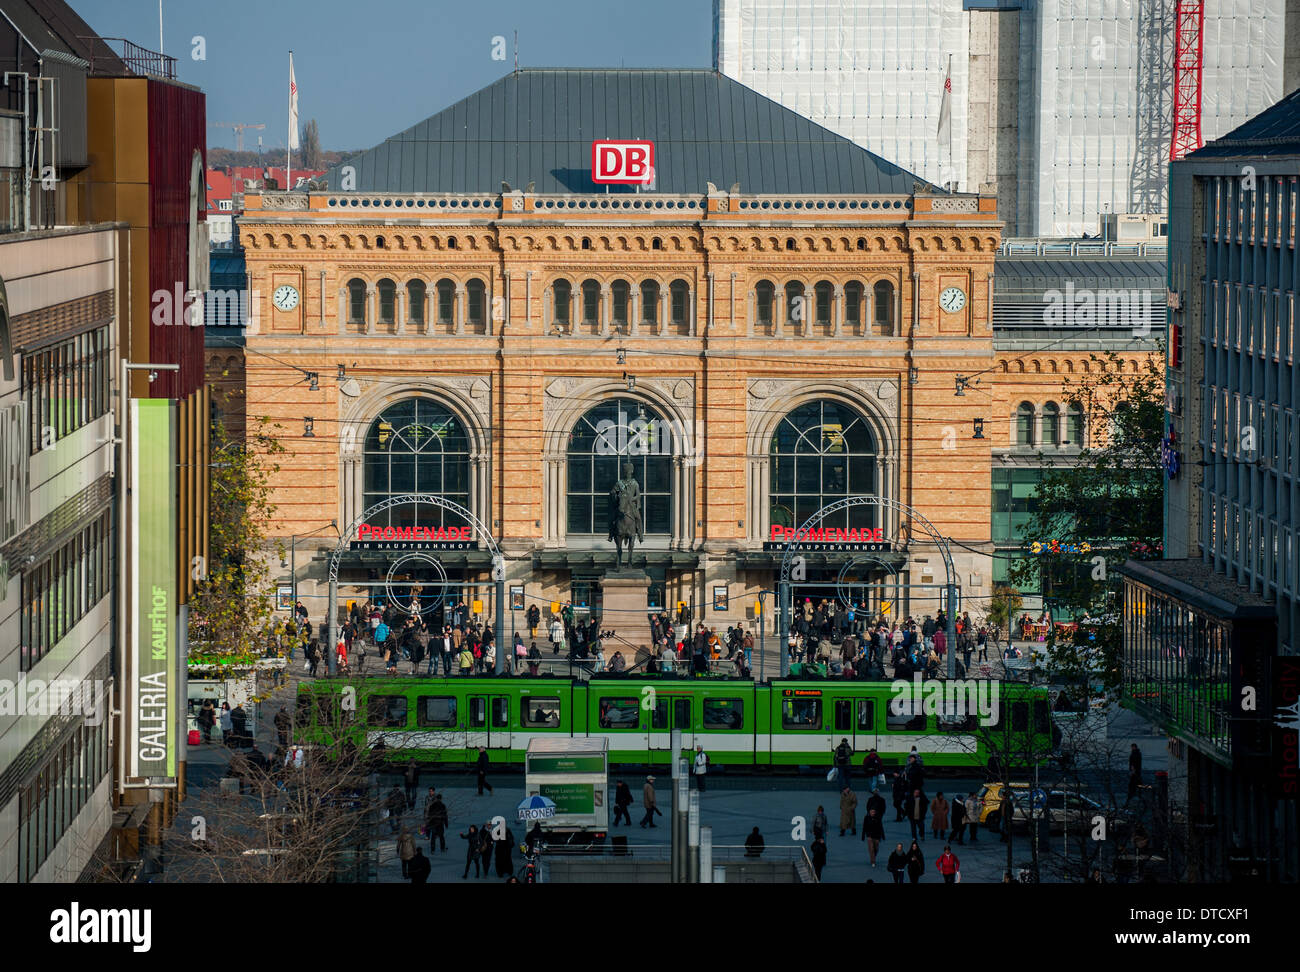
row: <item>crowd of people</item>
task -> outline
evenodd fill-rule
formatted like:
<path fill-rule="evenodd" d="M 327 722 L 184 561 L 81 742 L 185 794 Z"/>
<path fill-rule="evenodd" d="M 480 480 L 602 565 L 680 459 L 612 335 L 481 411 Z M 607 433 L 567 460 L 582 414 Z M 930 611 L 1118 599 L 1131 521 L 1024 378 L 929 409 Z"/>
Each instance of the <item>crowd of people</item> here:
<path fill-rule="evenodd" d="M 616 630 L 603 630 L 600 616 L 579 617 L 571 603 L 565 603 L 545 621 L 536 603 L 524 612 L 529 634 L 516 633 L 502 660 L 505 673 L 539 675 L 545 654 L 538 646 L 539 633 L 552 658 L 561 656 L 593 673 L 651 673 L 752 678 L 755 634 L 740 625 L 714 628 L 693 620 L 691 608 L 683 606 L 674 616 L 662 611 L 648 616 L 648 637 L 620 637 Z M 805 597 L 792 613 L 787 645 L 793 675 L 853 679 L 934 677 L 946 669 L 950 637 L 945 612 L 900 620 L 869 612 L 864 604 L 844 606 L 833 598 L 817 601 Z M 338 672 L 347 675 L 383 672 L 396 675 L 405 664 L 410 674 L 473 675 L 496 671 L 497 648 L 491 619 L 479 620 L 462 600 L 428 615 L 380 602 L 352 602 L 340 626 L 335 651 Z M 329 665 L 321 639 L 323 624 L 315 629 L 300 601 L 288 619 L 275 625 L 268 635 L 268 654 L 284 654 L 292 662 L 301 651 L 303 670 L 314 677 Z M 989 661 L 989 649 L 999 652 L 996 632 L 975 624 L 965 612 L 955 622 L 955 667 L 959 677 Z"/>

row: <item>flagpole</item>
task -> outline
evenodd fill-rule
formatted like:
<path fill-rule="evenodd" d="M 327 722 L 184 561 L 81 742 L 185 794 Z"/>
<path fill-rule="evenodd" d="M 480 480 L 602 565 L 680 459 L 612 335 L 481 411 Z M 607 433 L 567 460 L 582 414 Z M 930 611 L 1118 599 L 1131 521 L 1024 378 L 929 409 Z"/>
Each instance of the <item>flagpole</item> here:
<path fill-rule="evenodd" d="M 285 192 L 289 191 L 291 187 L 291 153 L 293 118 L 292 104 L 293 94 L 293 76 L 292 51 L 289 51 L 289 61 L 291 81 L 288 96 L 288 130 L 286 144 L 286 177 Z"/>

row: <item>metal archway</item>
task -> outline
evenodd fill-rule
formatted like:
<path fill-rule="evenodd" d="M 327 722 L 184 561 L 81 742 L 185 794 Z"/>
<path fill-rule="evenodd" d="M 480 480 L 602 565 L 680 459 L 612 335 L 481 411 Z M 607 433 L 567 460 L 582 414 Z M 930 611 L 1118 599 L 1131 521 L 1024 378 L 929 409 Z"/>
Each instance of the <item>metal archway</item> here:
<path fill-rule="evenodd" d="M 788 675 L 789 665 L 788 643 L 790 628 L 791 596 L 791 570 L 794 558 L 809 530 L 822 522 L 827 516 L 848 508 L 867 505 L 882 507 L 906 516 L 911 521 L 915 521 L 934 543 L 942 556 L 946 575 L 947 603 L 947 665 L 949 678 L 955 677 L 956 645 L 955 617 L 956 597 L 955 573 L 951 557 L 949 539 L 941 535 L 929 520 L 912 507 L 890 498 L 877 496 L 853 495 L 826 505 L 813 514 L 796 530 L 786 546 L 782 560 L 778 594 L 781 610 L 780 646 L 782 676 Z"/>
<path fill-rule="evenodd" d="M 485 525 L 471 512 L 459 504 L 438 495 L 421 493 L 392 496 L 369 507 L 351 522 L 331 554 L 328 573 L 329 583 L 328 611 L 329 639 L 327 650 L 330 674 L 337 674 L 337 625 L 338 575 L 339 565 L 346 544 L 360 525 L 372 516 L 397 506 L 423 503 L 441 508 L 462 518 L 473 525 L 476 537 L 485 543 L 492 556 L 495 593 L 495 617 L 496 673 L 501 674 L 504 668 L 506 651 L 510 648 L 504 642 L 505 588 L 505 562 L 497 543 Z"/>

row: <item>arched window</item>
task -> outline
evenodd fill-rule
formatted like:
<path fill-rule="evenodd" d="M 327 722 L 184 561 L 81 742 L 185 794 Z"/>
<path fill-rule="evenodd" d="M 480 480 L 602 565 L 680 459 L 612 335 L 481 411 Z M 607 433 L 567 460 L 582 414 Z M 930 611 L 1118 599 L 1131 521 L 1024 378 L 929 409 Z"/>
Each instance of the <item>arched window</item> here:
<path fill-rule="evenodd" d="M 366 287 L 365 282 L 358 278 L 353 278 L 348 282 L 349 302 L 349 314 L 348 319 L 349 323 L 360 324 L 365 322 L 366 300 Z"/>
<path fill-rule="evenodd" d="M 804 296 L 804 285 L 796 280 L 787 283 L 785 290 L 786 298 L 786 323 L 796 326 L 808 320 L 808 310 Z"/>
<path fill-rule="evenodd" d="M 860 326 L 862 319 L 862 304 L 864 296 L 864 288 L 862 283 L 858 281 L 850 281 L 844 285 L 845 317 L 846 324 L 851 328 Z"/>
<path fill-rule="evenodd" d="M 1016 415 L 1015 444 L 1021 446 L 1029 446 L 1034 444 L 1034 421 L 1035 417 L 1034 408 L 1029 402 L 1022 402 L 1018 408 Z"/>
<path fill-rule="evenodd" d="M 391 325 L 395 322 L 396 284 L 390 279 L 386 278 L 380 280 L 377 285 L 378 297 L 378 323 Z"/>
<path fill-rule="evenodd" d="M 393 496 L 419 492 L 438 495 L 469 508 L 469 439 L 460 420 L 442 405 L 425 398 L 409 398 L 388 406 L 370 426 L 364 444 L 364 501 L 366 508 Z M 465 525 L 462 521 L 429 504 L 413 504 L 396 507 L 376 516 L 371 525 L 402 527 L 407 526 Z"/>
<path fill-rule="evenodd" d="M 1084 422 L 1082 407 L 1076 403 L 1068 405 L 1066 413 L 1064 446 L 1079 448 L 1083 446 Z"/>
<path fill-rule="evenodd" d="M 629 316 L 630 286 L 626 280 L 616 280 L 610 286 L 612 301 L 612 322 L 617 326 L 624 326 L 628 324 Z"/>
<path fill-rule="evenodd" d="M 426 285 L 422 280 L 413 280 L 407 283 L 407 321 L 413 324 L 424 325 L 425 319 Z"/>
<path fill-rule="evenodd" d="M 659 288 L 658 282 L 651 280 L 646 280 L 641 285 L 641 323 L 654 325 L 658 320 Z"/>
<path fill-rule="evenodd" d="M 582 299 L 581 304 L 581 323 L 595 325 L 599 323 L 600 311 L 600 284 L 596 280 L 588 279 L 582 283 L 581 288 Z"/>
<path fill-rule="evenodd" d="M 560 279 L 555 281 L 552 287 L 553 293 L 553 322 L 562 325 L 568 325 L 570 321 L 572 290 L 571 284 L 566 280 Z"/>
<path fill-rule="evenodd" d="M 444 278 L 437 282 L 437 323 L 449 325 L 454 323 L 455 309 L 454 305 L 455 297 L 455 283 L 449 279 Z"/>
<path fill-rule="evenodd" d="M 567 532 L 571 534 L 608 536 L 609 494 L 618 478 L 621 463 L 630 462 L 642 496 L 643 528 L 646 536 L 670 534 L 670 492 L 673 445 L 672 431 L 655 410 L 635 400 L 619 398 L 603 402 L 590 410 L 577 422 L 570 434 L 567 450 Z"/>
<path fill-rule="evenodd" d="M 756 312 L 756 323 L 767 325 L 771 325 L 773 321 L 775 286 L 770 280 L 761 280 L 755 286 Z"/>
<path fill-rule="evenodd" d="M 672 324 L 684 326 L 689 323 L 689 285 L 682 279 L 671 281 L 670 288 L 670 311 Z"/>
<path fill-rule="evenodd" d="M 888 281 L 880 281 L 875 284 L 873 291 L 874 317 L 874 323 L 880 334 L 889 335 L 893 334 L 895 325 L 894 314 L 895 293 L 893 284 Z"/>
<path fill-rule="evenodd" d="M 486 319 L 486 290 L 484 282 L 479 279 L 470 279 L 466 285 L 467 311 L 466 315 L 468 323 L 473 326 L 484 326 Z"/>
<path fill-rule="evenodd" d="M 1045 446 L 1054 447 L 1060 445 L 1060 408 L 1055 402 L 1049 402 L 1044 407 L 1042 415 L 1042 441 Z"/>
<path fill-rule="evenodd" d="M 830 325 L 832 314 L 833 285 L 828 281 L 820 281 L 814 287 L 814 311 L 815 315 L 814 322 L 819 325 Z"/>
<path fill-rule="evenodd" d="M 801 405 L 782 419 L 770 443 L 770 525 L 799 526 L 822 507 L 850 495 L 875 495 L 879 492 L 876 438 L 862 413 L 846 405 L 831 400 L 818 400 Z M 875 527 L 879 522 L 878 506 L 860 505 L 828 516 L 820 526 L 851 528 Z"/>

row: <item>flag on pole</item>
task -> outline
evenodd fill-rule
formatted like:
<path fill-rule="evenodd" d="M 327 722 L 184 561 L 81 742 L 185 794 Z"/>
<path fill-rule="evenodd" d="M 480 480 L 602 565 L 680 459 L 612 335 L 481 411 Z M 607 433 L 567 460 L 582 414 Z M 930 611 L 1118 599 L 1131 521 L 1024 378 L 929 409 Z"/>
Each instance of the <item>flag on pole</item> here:
<path fill-rule="evenodd" d="M 951 97 L 952 93 L 951 70 L 951 55 L 949 55 L 941 102 L 938 126 L 939 157 L 940 165 L 940 181 L 946 188 L 956 181 L 953 169 L 951 120 Z"/>
<path fill-rule="evenodd" d="M 289 119 L 288 146 L 291 151 L 299 148 L 298 118 L 298 93 L 294 73 L 292 52 L 290 52 L 289 59 Z"/>

